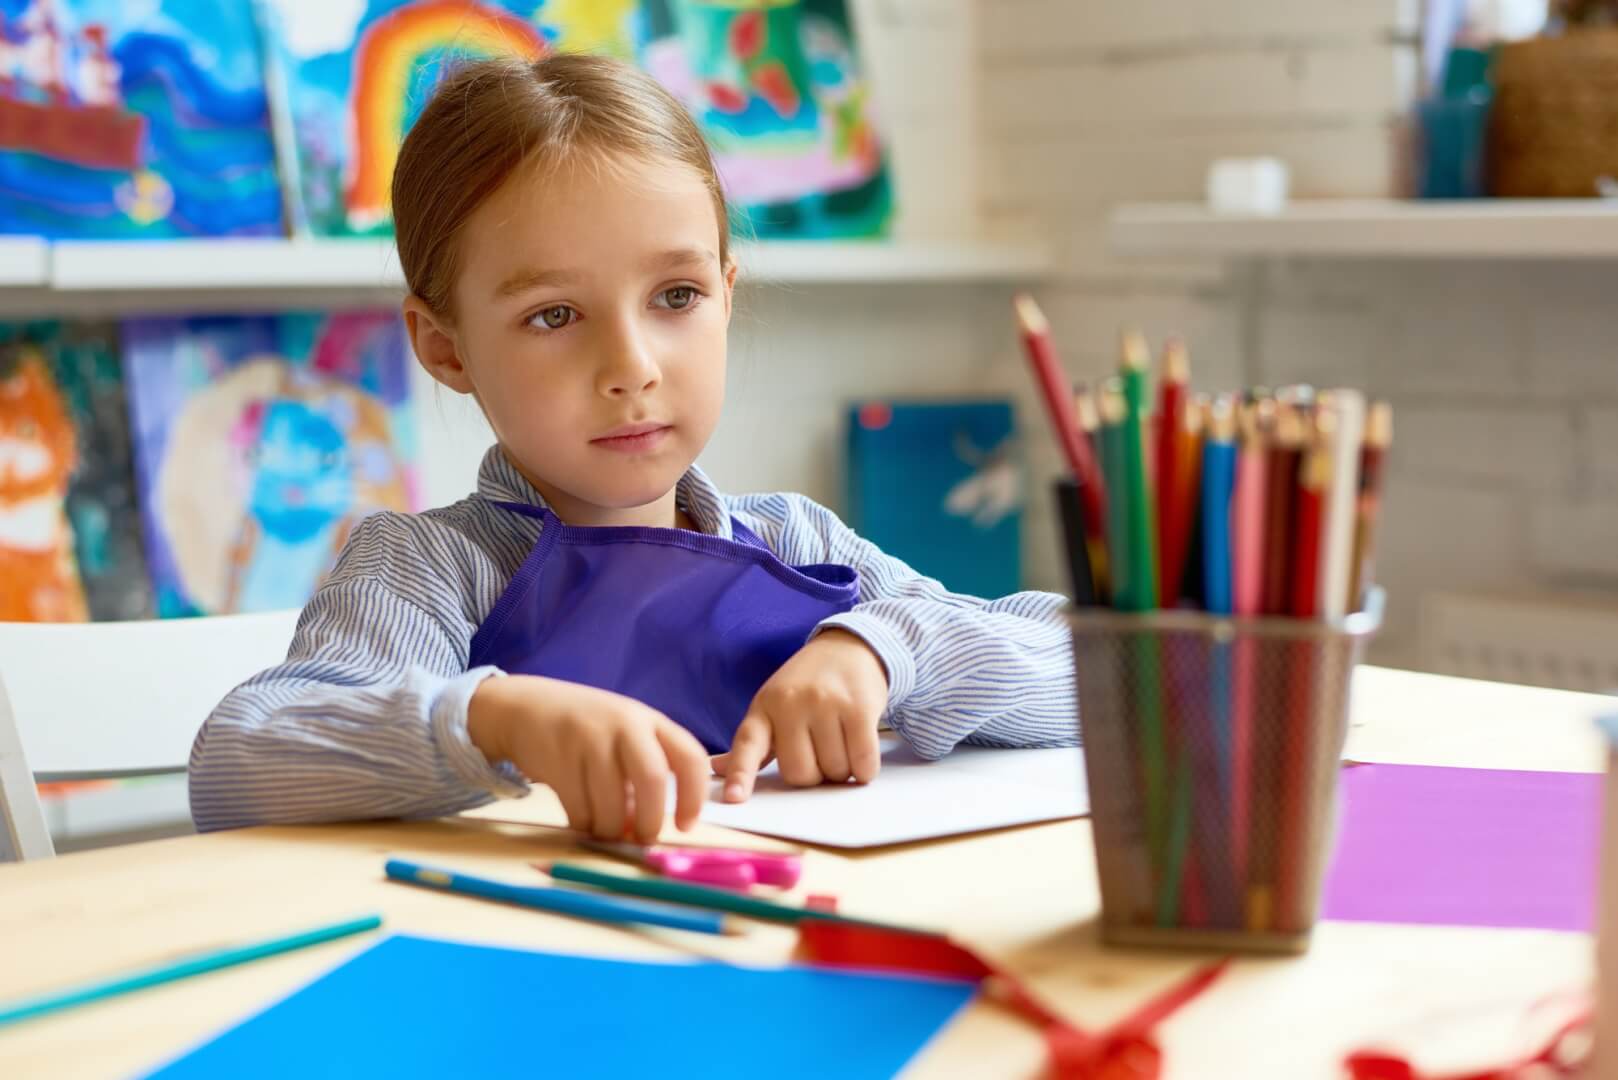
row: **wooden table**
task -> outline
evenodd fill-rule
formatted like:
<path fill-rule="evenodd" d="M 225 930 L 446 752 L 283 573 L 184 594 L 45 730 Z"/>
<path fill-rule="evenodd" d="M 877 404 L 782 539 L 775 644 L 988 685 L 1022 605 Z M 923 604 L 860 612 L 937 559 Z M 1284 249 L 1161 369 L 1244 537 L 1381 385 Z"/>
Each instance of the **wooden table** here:
<path fill-rule="evenodd" d="M 544 831 L 488 818 L 558 821 L 555 803 L 540 794 L 458 818 L 429 822 L 261 829 L 183 838 L 0 868 L 0 1000 L 191 951 L 373 911 L 384 912 L 388 928 L 501 944 L 643 958 L 690 956 L 696 935 L 652 934 L 588 924 L 383 882 L 382 860 L 391 853 L 522 879 L 522 861 L 561 851 Z M 1171 1077 L 1328 1078 L 1345 1050 L 1444 1014 L 1588 984 L 1593 964 L 1591 939 L 1584 934 L 1327 923 L 1302 958 L 1246 960 L 1161 1030 Z M 1108 1022 L 1205 958 L 1101 948 L 1094 927 L 1099 904 L 1088 821 L 1073 821 L 847 855 L 815 851 L 807 862 L 805 886 L 839 895 L 846 911 L 943 928 L 1013 967 L 1053 1004 L 1084 1025 Z M 1604 752 L 1590 718 L 1618 706 L 1612 699 L 1366 668 L 1357 677 L 1349 757 L 1360 760 L 1575 771 L 1599 771 Z M 354 938 L 0 1030 L 0 1078 L 122 1077 L 151 1066 L 274 1001 L 369 943 Z M 977 1004 L 928 1045 L 909 1076 L 1034 1076 L 1043 1060 L 1037 1033 L 993 1006 Z M 765 962 L 786 959 L 793 936 L 780 928 L 762 927 L 742 938 L 695 942 L 705 955 Z M 1492 1049 L 1475 1029 L 1467 1031 L 1469 1050 L 1487 1056 Z"/>

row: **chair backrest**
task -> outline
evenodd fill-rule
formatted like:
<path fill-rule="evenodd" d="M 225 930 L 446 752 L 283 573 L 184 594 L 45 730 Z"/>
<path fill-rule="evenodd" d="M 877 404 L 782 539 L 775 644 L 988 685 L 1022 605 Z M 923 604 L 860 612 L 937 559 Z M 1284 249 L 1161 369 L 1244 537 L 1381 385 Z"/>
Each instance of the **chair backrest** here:
<path fill-rule="evenodd" d="M 285 659 L 299 613 L 286 611 L 167 620 L 66 624 L 0 623 L 0 816 L 29 818 L 34 778 L 66 779 L 175 771 L 185 768 L 193 739 L 208 714 L 229 691 L 250 676 Z M 4 859 L 8 822 L 0 819 L 0 860 Z M 13 837 L 22 830 L 14 820 L 8 825 Z M 14 789 L 25 782 L 29 791 L 20 794 Z"/>

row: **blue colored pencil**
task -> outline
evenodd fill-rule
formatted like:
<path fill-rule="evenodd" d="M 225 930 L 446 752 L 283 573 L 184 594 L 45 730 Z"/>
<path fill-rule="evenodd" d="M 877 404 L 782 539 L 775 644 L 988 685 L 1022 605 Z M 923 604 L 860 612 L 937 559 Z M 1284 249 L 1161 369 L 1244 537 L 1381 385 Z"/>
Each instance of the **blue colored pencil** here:
<path fill-rule="evenodd" d="M 0 1006 L 0 1027 L 16 1022 L 142 989 L 332 940 L 379 927 L 382 921 L 378 914 L 363 917 L 249 945 L 223 948 L 138 970 L 132 973 L 28 998 Z"/>
<path fill-rule="evenodd" d="M 1216 404 L 1203 454 L 1202 511 L 1205 608 L 1211 614 L 1230 615 L 1234 607 L 1231 504 L 1236 467 L 1235 419 L 1229 399 L 1223 399 Z"/>
<path fill-rule="evenodd" d="M 386 864 L 386 875 L 393 880 L 608 923 L 653 925 L 712 934 L 737 934 L 724 916 L 713 912 L 696 911 L 670 905 L 618 899 L 584 891 L 549 887 L 516 885 L 420 865 L 400 859 L 390 859 Z"/>

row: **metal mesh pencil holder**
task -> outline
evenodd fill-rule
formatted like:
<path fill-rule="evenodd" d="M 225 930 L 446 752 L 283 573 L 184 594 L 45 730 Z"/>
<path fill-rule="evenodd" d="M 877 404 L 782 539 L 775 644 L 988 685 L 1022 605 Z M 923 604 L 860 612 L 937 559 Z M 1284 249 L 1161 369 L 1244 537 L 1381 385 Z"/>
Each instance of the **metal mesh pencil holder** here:
<path fill-rule="evenodd" d="M 1186 610 L 1128 614 L 1095 608 L 1069 610 L 1102 904 L 1102 937 L 1107 943 L 1297 952 L 1308 947 L 1335 830 L 1337 777 L 1346 733 L 1351 675 L 1380 620 L 1383 595 L 1374 589 L 1364 610 L 1336 623 L 1278 618 L 1225 618 Z"/>

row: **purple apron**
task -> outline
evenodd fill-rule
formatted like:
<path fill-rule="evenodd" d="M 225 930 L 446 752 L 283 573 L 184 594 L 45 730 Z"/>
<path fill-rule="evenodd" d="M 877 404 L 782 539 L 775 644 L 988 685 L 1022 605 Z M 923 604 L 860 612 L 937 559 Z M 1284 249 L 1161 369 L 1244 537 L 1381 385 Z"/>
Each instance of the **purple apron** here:
<path fill-rule="evenodd" d="M 858 599 L 858 575 L 850 566 L 830 564 L 792 568 L 781 562 L 759 538 L 733 519 L 734 541 L 675 528 L 567 526 L 548 509 L 501 501 L 504 509 L 540 519 L 543 528 L 532 550 L 472 639 L 468 666 L 495 665 L 509 673 L 548 676 L 610 690 L 648 704 L 693 733 L 710 753 L 725 752 L 759 688 L 802 646 L 820 621 L 853 608 Z"/>

